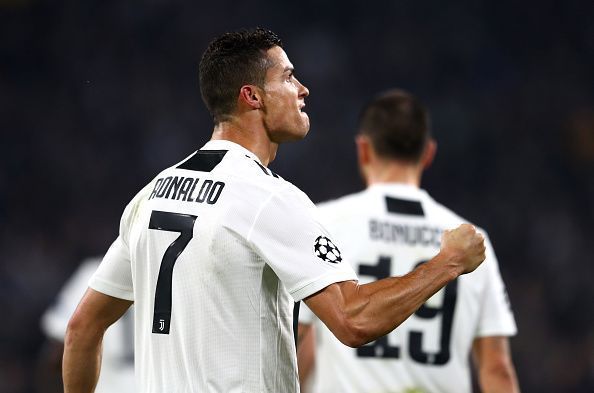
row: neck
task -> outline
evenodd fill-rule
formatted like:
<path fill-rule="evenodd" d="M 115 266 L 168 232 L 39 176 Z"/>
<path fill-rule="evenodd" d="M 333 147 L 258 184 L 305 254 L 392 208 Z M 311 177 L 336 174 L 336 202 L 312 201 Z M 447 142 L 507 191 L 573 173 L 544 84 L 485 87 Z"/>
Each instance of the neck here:
<path fill-rule="evenodd" d="M 410 185 L 417 187 L 420 187 L 422 169 L 417 165 L 399 162 L 384 162 L 369 166 L 363 169 L 363 174 L 368 186 L 381 183 L 396 183 Z"/>
<path fill-rule="evenodd" d="M 239 144 L 256 155 L 264 166 L 268 166 L 269 163 L 274 160 L 278 148 L 278 144 L 271 141 L 268 137 L 267 133 L 257 124 L 253 124 L 233 118 L 231 120 L 218 123 L 214 128 L 211 140 L 227 140 Z"/>

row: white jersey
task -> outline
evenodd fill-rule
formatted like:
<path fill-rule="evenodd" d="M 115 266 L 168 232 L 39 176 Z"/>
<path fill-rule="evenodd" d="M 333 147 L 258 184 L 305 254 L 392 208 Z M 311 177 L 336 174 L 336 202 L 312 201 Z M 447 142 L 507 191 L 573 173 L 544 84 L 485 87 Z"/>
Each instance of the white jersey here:
<path fill-rule="evenodd" d="M 315 393 L 388 393 L 434 393 L 471 393 L 471 376 L 469 366 L 469 356 L 474 338 L 486 336 L 504 336 L 516 334 L 516 327 L 492 247 L 487 239 L 487 260 L 472 273 L 461 276 L 434 295 L 421 308 L 394 331 L 379 340 L 357 349 L 347 347 L 340 343 L 306 307 L 301 308 L 300 323 L 314 323 L 316 336 L 315 380 L 312 385 Z M 396 184 L 384 184 L 373 186 L 362 192 L 320 205 L 320 212 L 326 220 L 330 232 L 344 248 L 343 253 L 349 261 L 353 262 L 362 283 L 387 277 L 404 275 L 439 252 L 442 231 L 456 227 L 464 221 L 448 209 L 434 201 L 426 192 L 415 187 Z"/>
<path fill-rule="evenodd" d="M 135 301 L 135 335 L 137 382 L 141 391 L 181 393 L 192 392 L 299 392 L 293 326 L 293 304 L 335 282 L 357 279 L 349 263 L 342 263 L 340 252 L 332 244 L 327 231 L 317 218 L 317 209 L 304 193 L 263 166 L 253 153 L 230 141 L 210 141 L 201 149 L 180 163 L 162 172 L 139 193 L 126 208 L 122 217 L 119 236 L 109 250 L 91 283 L 93 288 L 106 294 Z"/>
<path fill-rule="evenodd" d="M 108 328 L 103 341 L 103 345 L 101 369 L 95 393 L 132 392 L 136 391 L 135 386 L 134 361 L 133 331 L 134 325 L 132 307 L 121 319 Z M 57 341 L 63 342 L 68 322 L 88 287 L 89 280 L 101 262 L 101 258 L 89 258 L 83 262 L 62 288 L 55 302 L 43 315 L 41 321 L 42 330 L 46 336 Z"/>

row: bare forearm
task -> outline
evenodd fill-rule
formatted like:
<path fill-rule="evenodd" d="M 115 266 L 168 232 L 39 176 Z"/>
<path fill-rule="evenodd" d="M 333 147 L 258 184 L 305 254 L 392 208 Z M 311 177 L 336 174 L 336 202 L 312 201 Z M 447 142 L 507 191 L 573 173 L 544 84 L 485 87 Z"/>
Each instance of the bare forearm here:
<path fill-rule="evenodd" d="M 331 285 L 317 294 L 305 299 L 306 304 L 326 325 L 340 341 L 349 346 L 356 347 L 377 339 L 394 329 L 413 313 L 431 296 L 461 273 L 460 267 L 454 263 L 444 254 L 440 253 L 431 260 L 403 277 L 393 277 L 362 285 L 349 281 Z"/>
<path fill-rule="evenodd" d="M 94 391 L 99 375 L 101 359 L 101 342 L 102 335 L 97 333 L 93 334 L 81 334 L 81 332 L 74 330 L 69 330 L 66 335 L 62 369 L 65 393 L 90 393 Z"/>
<path fill-rule="evenodd" d="M 487 371 L 481 372 L 479 377 L 481 390 L 482 393 L 520 393 L 518 382 L 513 367 L 499 370 Z"/>
<path fill-rule="evenodd" d="M 459 270 L 453 265 L 448 264 L 444 256 L 438 255 L 430 261 L 404 276 L 385 279 L 359 286 L 357 300 L 351 302 L 351 307 L 347 309 L 348 315 L 360 329 L 366 333 L 366 342 L 372 341 L 392 331 L 417 310 L 426 300 L 459 275 Z"/>
<path fill-rule="evenodd" d="M 490 336 L 475 339 L 472 352 L 474 361 L 477 368 L 481 390 L 482 393 L 519 393 L 520 389 L 510 351 L 508 338 L 504 336 Z"/>

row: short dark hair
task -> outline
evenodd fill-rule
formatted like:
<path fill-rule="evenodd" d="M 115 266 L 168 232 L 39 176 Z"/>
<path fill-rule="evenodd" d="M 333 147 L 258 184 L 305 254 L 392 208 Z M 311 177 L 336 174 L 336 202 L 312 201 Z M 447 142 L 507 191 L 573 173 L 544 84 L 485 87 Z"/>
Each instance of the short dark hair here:
<path fill-rule="evenodd" d="M 273 65 L 267 57 L 266 51 L 275 46 L 283 47 L 279 37 L 271 31 L 261 28 L 256 28 L 251 30 L 244 30 L 226 33 L 216 38 L 211 42 L 201 58 L 199 69 L 199 79 L 202 98 L 206 106 L 213 117 L 215 124 L 225 120 L 235 109 L 239 90 L 244 84 L 252 84 L 263 88 L 267 69 Z"/>
<path fill-rule="evenodd" d="M 369 137 L 375 151 L 380 157 L 415 162 L 419 161 L 430 135 L 430 122 L 427 110 L 414 96 L 403 90 L 395 89 L 386 92 L 376 97 L 363 108 L 359 120 L 359 133 Z"/>

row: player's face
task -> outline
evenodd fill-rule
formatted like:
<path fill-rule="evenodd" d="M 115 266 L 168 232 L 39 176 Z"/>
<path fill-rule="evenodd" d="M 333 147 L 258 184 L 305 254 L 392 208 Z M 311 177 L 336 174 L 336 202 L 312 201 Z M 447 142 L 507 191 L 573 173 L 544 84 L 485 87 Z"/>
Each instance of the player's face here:
<path fill-rule="evenodd" d="M 268 56 L 274 65 L 267 70 L 264 89 L 263 106 L 265 126 L 271 141 L 278 143 L 297 140 L 304 138 L 310 127 L 308 115 L 303 110 L 305 103 L 305 99 L 309 94 L 309 90 L 296 79 L 293 73 L 294 69 L 284 50 L 279 47 L 273 47 L 267 51 Z"/>

